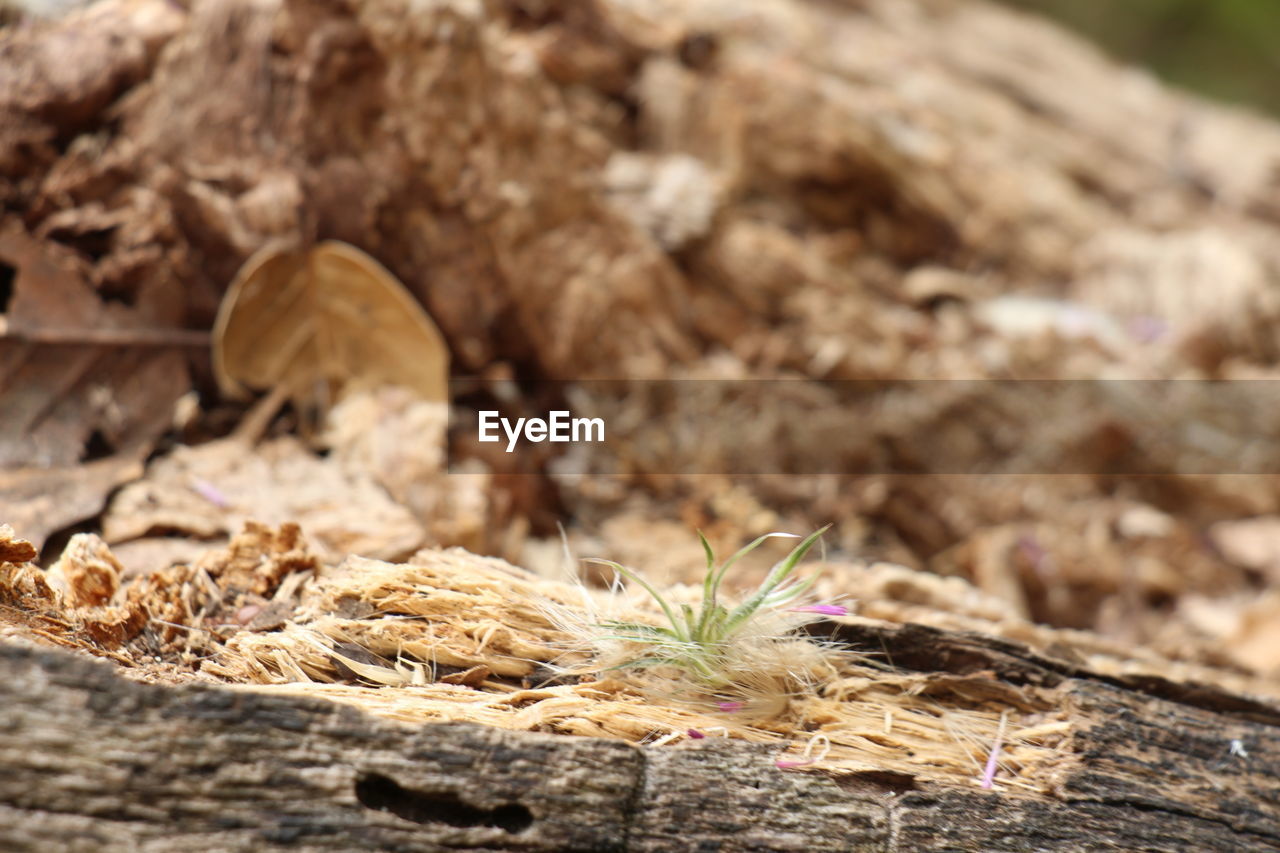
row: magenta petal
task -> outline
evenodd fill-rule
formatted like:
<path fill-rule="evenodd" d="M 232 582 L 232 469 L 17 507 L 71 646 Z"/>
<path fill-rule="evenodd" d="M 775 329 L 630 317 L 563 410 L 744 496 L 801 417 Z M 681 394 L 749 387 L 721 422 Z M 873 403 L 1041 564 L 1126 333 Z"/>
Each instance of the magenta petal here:
<path fill-rule="evenodd" d="M 1006 715 L 1002 713 L 1000 724 L 996 737 L 985 766 L 980 786 L 985 789 L 993 789 L 995 776 L 998 771 L 998 762 L 1003 742 L 1006 720 Z"/>
<path fill-rule="evenodd" d="M 849 614 L 847 608 L 839 605 L 819 604 L 821 605 L 808 605 L 791 608 L 792 612 L 798 612 L 815 613 L 824 615 L 841 616 Z"/>
<path fill-rule="evenodd" d="M 729 701 L 725 702 L 721 702 L 717 704 L 718 709 L 725 712 L 732 712 L 740 710 L 745 706 L 745 702 L 735 701 Z"/>
<path fill-rule="evenodd" d="M 696 729 L 691 728 L 687 730 L 687 735 L 692 739 L 703 739 L 707 736 Z"/>
<path fill-rule="evenodd" d="M 998 758 L 1000 754 L 1000 745 L 998 741 L 991 751 L 985 766 L 981 782 L 981 787 L 985 789 L 992 789 L 994 784 L 994 780 L 998 767 Z"/>
<path fill-rule="evenodd" d="M 810 765 L 816 762 L 811 758 L 805 759 L 777 759 L 774 764 L 780 769 L 788 769 Z"/>

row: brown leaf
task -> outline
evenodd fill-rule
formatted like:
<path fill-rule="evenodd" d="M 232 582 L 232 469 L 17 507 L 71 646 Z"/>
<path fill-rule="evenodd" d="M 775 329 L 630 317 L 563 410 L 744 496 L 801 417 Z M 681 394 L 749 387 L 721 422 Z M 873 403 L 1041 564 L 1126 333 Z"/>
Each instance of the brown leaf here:
<path fill-rule="evenodd" d="M 294 438 L 281 438 L 253 447 L 233 439 L 218 440 L 194 447 L 182 446 L 149 464 L 145 477 L 120 489 L 101 518 L 103 537 L 113 545 L 162 532 L 210 540 L 232 535 L 251 519 L 273 525 L 302 524 L 318 553 L 335 563 L 349 552 L 396 560 L 422 546 L 427 534 L 406 508 L 394 502 L 369 474 L 344 470 L 337 460 L 318 458 Z"/>
<path fill-rule="evenodd" d="M 305 253 L 266 248 L 247 261 L 222 301 L 214 331 L 214 366 L 220 386 L 228 395 L 243 396 L 245 389 L 264 390 L 284 386 L 292 392 L 313 388 L 320 379 L 347 390 L 388 385 L 408 386 L 428 401 L 447 401 L 448 351 L 443 338 L 431 319 L 395 277 L 361 250 L 330 240 Z"/>
<path fill-rule="evenodd" d="M 17 606 L 23 608 L 34 608 L 38 604 L 51 606 L 58 601 L 58 594 L 47 583 L 44 572 L 28 563 L 36 557 L 36 550 L 29 542 L 15 537 L 10 525 L 0 525 L 0 605 Z"/>
<path fill-rule="evenodd" d="M 187 331 L 156 327 L 150 304 L 131 307 L 103 302 L 90 286 L 82 259 L 51 242 L 34 239 L 14 222 L 0 228 L 0 279 L 13 275 L 7 300 L 0 308 L 0 517 L 17 526 L 38 549 L 51 532 L 97 514 L 111 489 L 142 473 L 142 462 L 156 439 L 171 423 L 174 403 L 189 388 L 184 357 L 176 347 L 196 341 Z M 116 452 L 101 459 L 82 462 L 94 441 Z"/>
<path fill-rule="evenodd" d="M 1280 676 L 1280 591 L 1273 590 L 1245 607 L 1237 614 L 1238 624 L 1232 635 L 1226 638 L 1225 644 L 1231 655 L 1239 662 L 1259 673 L 1268 677 Z"/>
<path fill-rule="evenodd" d="M 99 513 L 113 490 L 127 482 L 138 478 L 144 473 L 144 464 L 137 454 L 121 453 L 110 457 L 85 463 L 46 468 L 29 467 L 0 471 L 0 516 L 18 528 L 36 547 L 43 547 L 46 539 L 53 533 Z"/>
<path fill-rule="evenodd" d="M 1272 516 L 1259 517 L 1221 521 L 1211 526 L 1208 533 L 1210 540 L 1226 559 L 1240 566 L 1263 573 L 1276 583 L 1280 583 L 1280 519 Z"/>
<path fill-rule="evenodd" d="M 112 449 L 146 456 L 154 438 L 170 425 L 174 403 L 188 388 L 183 354 L 173 346 L 193 343 L 194 338 L 165 336 L 182 330 L 158 329 L 147 315 L 147 306 L 132 308 L 102 302 L 86 281 L 86 270 L 78 257 L 53 243 L 35 240 L 14 224 L 0 229 L 0 276 L 9 268 L 13 276 L 11 294 L 0 318 L 0 466 L 52 468 L 80 461 L 94 432 Z"/>

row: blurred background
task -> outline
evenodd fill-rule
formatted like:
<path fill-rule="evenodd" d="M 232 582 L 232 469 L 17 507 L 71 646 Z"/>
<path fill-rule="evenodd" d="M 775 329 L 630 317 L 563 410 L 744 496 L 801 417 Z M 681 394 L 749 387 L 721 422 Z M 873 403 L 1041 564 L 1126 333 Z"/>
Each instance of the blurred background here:
<path fill-rule="evenodd" d="M 1280 28 L 1268 2 L 1019 2 L 1050 14 L 1180 88 L 1117 65 L 1064 29 L 986 1 L 493 0 L 468 18 L 450 4 L 107 0 L 66 16 L 7 29 L 0 82 L 0 305 L 11 339 L 1 343 L 0 514 L 52 564 L 76 532 L 96 532 L 131 572 L 161 571 L 237 534 L 245 522 L 298 523 L 331 563 L 350 553 L 400 560 L 426 545 L 456 545 L 552 575 L 563 570 L 565 549 L 634 565 L 662 585 L 700 577 L 699 529 L 721 553 L 769 531 L 807 532 L 832 523 L 827 552 L 853 572 L 833 594 L 913 606 L 973 598 L 1015 633 L 1032 624 L 1084 629 L 1184 660 L 1280 674 L 1280 476 L 1280 440 L 1265 395 L 1217 393 L 1223 382 L 1268 380 L 1280 400 L 1280 126 L 1273 120 Z M 506 417 L 599 412 L 654 438 L 608 458 L 549 443 L 511 454 L 458 426 L 469 413 L 501 409 Z M 300 279 L 323 295 L 296 312 L 261 295 L 320 267 L 337 273 Z M 586 380 L 699 382 L 712 393 L 694 406 L 657 387 L 589 387 Z M 886 404 L 845 405 L 831 395 L 836 382 L 884 383 Z M 1152 393 L 1100 401 L 1101 380 L 1147 380 Z M 1054 395 L 1008 394 L 993 380 L 1058 382 Z M 420 381 L 417 398 L 368 390 L 412 383 L 387 368 L 408 365 Z M 337 345 L 296 358 L 295 342 L 321 340 Z M 787 381 L 788 397 L 762 395 L 764 378 Z M 1257 106 L 1263 113 L 1221 108 L 1218 99 Z M 237 383 L 261 397 L 235 400 Z"/>
<path fill-rule="evenodd" d="M 1210 97 L 1251 106 L 1278 116 L 1280 107 L 1280 6 L 1269 0 L 1132 0 L 1121 3 L 1089 0 L 1006 0 L 1007 5 L 1048 15 L 1096 41 L 1117 58 L 1150 67 L 1166 81 Z"/>

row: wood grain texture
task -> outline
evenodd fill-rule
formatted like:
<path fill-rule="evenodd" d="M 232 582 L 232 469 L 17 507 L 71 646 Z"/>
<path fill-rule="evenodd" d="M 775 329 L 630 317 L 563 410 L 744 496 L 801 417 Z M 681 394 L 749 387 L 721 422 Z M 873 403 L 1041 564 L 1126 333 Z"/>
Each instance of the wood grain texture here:
<path fill-rule="evenodd" d="M 465 723 L 412 727 L 390 723 L 327 702 L 206 686 L 163 687 L 124 680 L 108 665 L 53 651 L 0 645 L 0 850 L 278 850 L 867 850 L 1280 850 L 1280 739 L 1274 726 L 1094 682 L 1072 681 L 1066 694 L 1081 720 L 1074 746 L 1080 760 L 1065 771 L 1056 797 L 1026 798 L 972 789 L 915 788 L 911 780 L 856 777 L 840 780 L 777 769 L 767 748 L 708 740 L 649 750 L 608 741 L 496 730 Z M 1241 741 L 1247 758 L 1231 752 L 1232 739 Z"/>

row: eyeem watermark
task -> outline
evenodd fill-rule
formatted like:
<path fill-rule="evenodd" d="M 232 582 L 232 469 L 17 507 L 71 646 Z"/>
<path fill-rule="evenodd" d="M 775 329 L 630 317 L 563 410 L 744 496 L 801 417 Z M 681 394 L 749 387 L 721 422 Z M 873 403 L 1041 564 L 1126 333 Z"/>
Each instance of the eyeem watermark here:
<path fill-rule="evenodd" d="M 574 418 L 568 410 L 551 411 L 548 418 L 517 418 L 513 423 L 510 419 L 501 417 L 498 411 L 479 411 L 478 438 L 480 442 L 497 442 L 502 439 L 498 432 L 500 427 L 507 439 L 506 453 L 512 453 L 521 437 L 530 442 L 603 442 L 605 438 L 605 424 L 602 418 Z"/>
<path fill-rule="evenodd" d="M 724 379 L 528 380 L 512 388 L 485 385 L 467 377 L 451 384 L 449 471 L 470 472 L 474 457 L 489 465 L 505 446 L 504 460 L 526 451 L 536 466 L 508 465 L 513 473 L 552 472 L 558 475 L 714 475 L 1084 475 L 1109 477 L 1225 474 L 1280 475 L 1280 380 L 1024 380 L 1020 379 L 894 380 Z"/>

